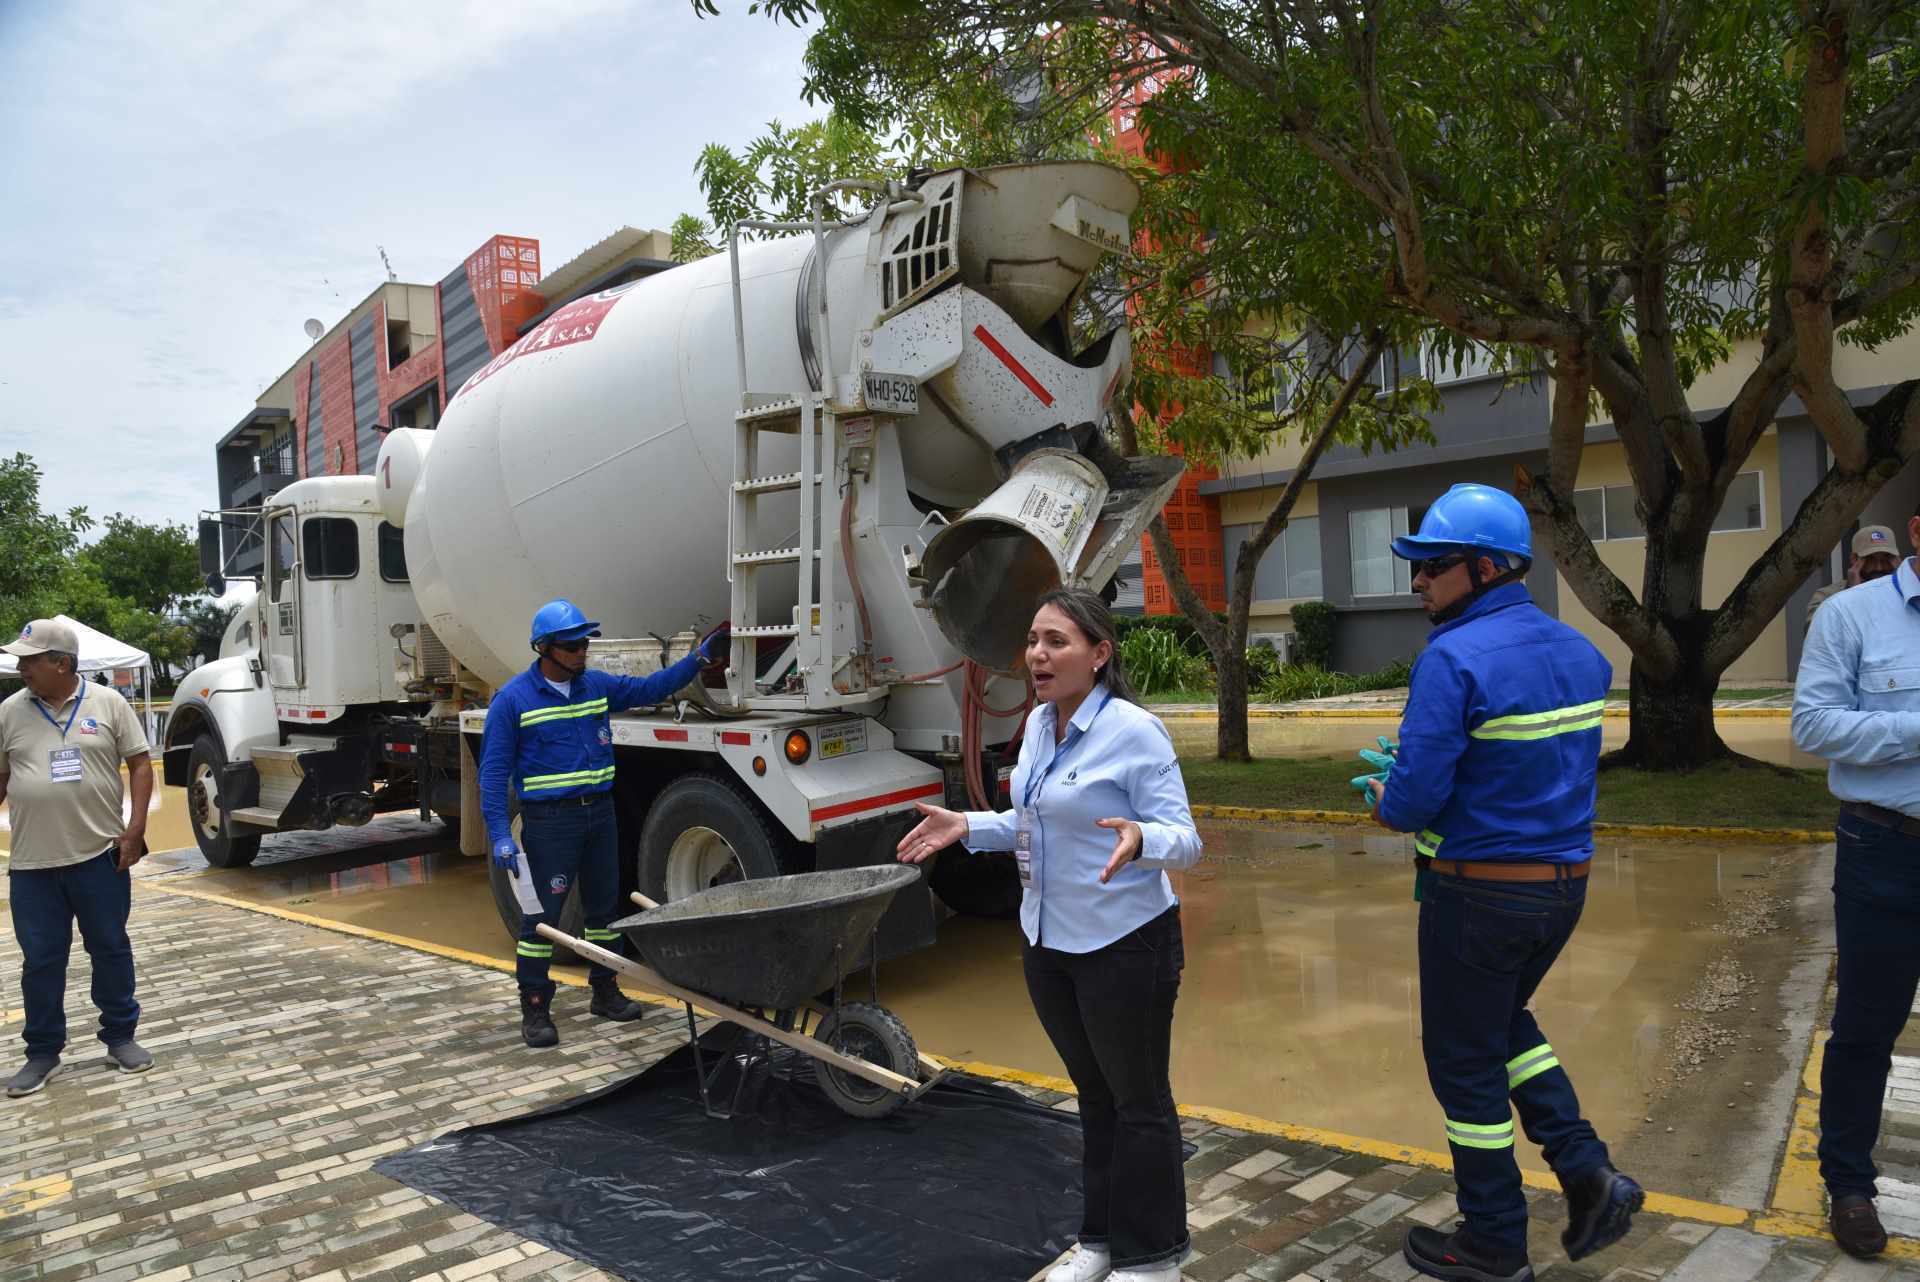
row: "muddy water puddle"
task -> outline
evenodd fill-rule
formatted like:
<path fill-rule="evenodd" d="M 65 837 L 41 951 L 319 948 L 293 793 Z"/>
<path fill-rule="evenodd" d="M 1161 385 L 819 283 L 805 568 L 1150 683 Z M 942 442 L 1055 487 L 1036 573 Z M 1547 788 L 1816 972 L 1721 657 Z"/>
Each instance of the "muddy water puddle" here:
<path fill-rule="evenodd" d="M 1206 860 L 1175 882 L 1183 903 L 1187 964 L 1176 1017 L 1172 1076 L 1177 1099 L 1444 1152 L 1443 1116 L 1428 1091 L 1422 1057 L 1410 854 L 1403 839 L 1345 831 L 1208 826 Z M 1535 999 L 1535 1010 L 1603 1139 L 1636 1130 L 1663 1086 L 1675 1031 L 1689 1016 L 1677 1007 L 1727 939 L 1713 929 L 1716 899 L 1729 898 L 1765 878 L 1773 850 L 1607 844 L 1596 857 L 1584 920 Z M 882 994 L 924 1046 L 952 1056 L 1053 1075 L 1064 1073 L 1025 997 L 1015 924 L 972 920 L 951 922 L 934 950 L 883 967 Z M 1535 1148 L 1520 1145 L 1522 1163 L 1544 1170 Z"/>
<path fill-rule="evenodd" d="M 1268 717 L 1249 719 L 1250 751 L 1256 756 L 1350 756 L 1361 748 L 1373 748 L 1377 735 L 1395 736 L 1398 719 L 1378 717 Z M 1826 762 L 1793 749 L 1787 717 L 1720 717 L 1715 724 L 1721 736 L 1731 749 L 1767 761 L 1799 768 L 1821 768 Z M 1211 716 L 1168 717 L 1165 722 L 1179 752 L 1186 754 L 1211 752 L 1216 740 L 1216 722 Z M 1608 717 L 1603 724 L 1603 745 L 1608 750 L 1625 745 L 1630 721 L 1623 717 Z"/>

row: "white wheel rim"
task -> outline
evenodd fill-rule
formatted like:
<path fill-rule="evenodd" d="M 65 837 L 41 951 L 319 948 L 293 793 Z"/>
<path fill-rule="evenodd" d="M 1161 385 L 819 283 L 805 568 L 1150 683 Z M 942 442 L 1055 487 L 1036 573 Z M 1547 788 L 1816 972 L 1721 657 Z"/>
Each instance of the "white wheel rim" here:
<path fill-rule="evenodd" d="M 219 811 L 217 786 L 212 768 L 203 763 L 195 767 L 190 783 L 189 812 L 191 821 L 199 832 L 208 838 L 217 840 L 219 833 Z"/>
<path fill-rule="evenodd" d="M 668 853 L 665 890 L 668 900 L 680 899 L 721 884 L 745 880 L 746 872 L 734 850 L 724 837 L 710 828 L 697 826 L 688 828 L 676 837 Z"/>

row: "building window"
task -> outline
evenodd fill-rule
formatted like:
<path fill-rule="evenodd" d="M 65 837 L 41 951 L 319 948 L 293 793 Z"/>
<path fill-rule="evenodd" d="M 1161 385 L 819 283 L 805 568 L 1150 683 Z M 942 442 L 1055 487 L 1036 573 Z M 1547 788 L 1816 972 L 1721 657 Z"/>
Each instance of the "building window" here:
<path fill-rule="evenodd" d="M 357 574 L 359 556 L 358 533 L 354 520 L 343 518 L 311 517 L 302 522 L 302 564 L 305 577 L 309 580 L 328 579 L 351 579 Z"/>
<path fill-rule="evenodd" d="M 1386 596 L 1411 592 L 1411 575 L 1409 563 L 1395 556 L 1391 548 L 1392 539 L 1409 534 L 1409 511 L 1404 507 L 1356 510 L 1349 513 L 1349 553 L 1353 596 Z"/>
<path fill-rule="evenodd" d="M 1711 528 L 1715 532 L 1765 529 L 1765 524 L 1762 473 L 1758 471 L 1738 473 L 1730 485 L 1724 502 Z"/>
<path fill-rule="evenodd" d="M 1271 557 L 1277 555 L 1283 564 L 1285 597 L 1319 599 L 1323 594 L 1323 579 L 1321 570 L 1319 518 L 1291 519 L 1267 555 Z"/>
<path fill-rule="evenodd" d="M 1631 484 L 1588 488 L 1574 491 L 1572 498 L 1584 530 L 1593 541 L 1639 539 L 1645 537 L 1645 529 L 1635 509 L 1635 489 Z M 1765 529 L 1763 472 L 1751 471 L 1738 474 L 1730 485 L 1725 501 L 1711 528 L 1715 532 L 1758 530 Z"/>

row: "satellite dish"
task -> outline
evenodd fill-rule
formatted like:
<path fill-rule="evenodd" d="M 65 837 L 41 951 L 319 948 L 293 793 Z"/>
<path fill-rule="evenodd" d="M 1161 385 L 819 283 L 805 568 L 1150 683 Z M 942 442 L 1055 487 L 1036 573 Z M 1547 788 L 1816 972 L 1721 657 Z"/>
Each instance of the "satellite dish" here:
<path fill-rule="evenodd" d="M 321 321 L 316 318 L 306 320 L 303 327 L 305 333 L 310 340 L 316 341 L 324 334 L 325 328 Z"/>

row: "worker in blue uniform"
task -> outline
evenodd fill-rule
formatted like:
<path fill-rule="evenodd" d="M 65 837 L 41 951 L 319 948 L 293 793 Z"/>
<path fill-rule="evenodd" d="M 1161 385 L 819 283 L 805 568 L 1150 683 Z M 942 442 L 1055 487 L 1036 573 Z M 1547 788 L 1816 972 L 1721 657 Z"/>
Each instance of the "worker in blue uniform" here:
<path fill-rule="evenodd" d="M 534 614 L 529 641 L 538 658 L 497 692 L 488 710 L 480 772 L 481 798 L 494 863 L 534 893 L 516 896 L 528 908 L 536 896 L 540 912 L 524 910 L 516 952 L 523 1039 L 528 1047 L 551 1047 L 559 1041 L 549 1010 L 555 989 L 548 973 L 554 947 L 535 931 L 539 923 L 557 923 L 569 892 L 577 883 L 583 901 L 585 940 L 618 953 L 624 939 L 608 926 L 619 913 L 619 851 L 612 793 L 615 770 L 609 713 L 662 702 L 698 676 L 702 667 L 725 662 L 730 634 L 725 624 L 707 636 L 693 654 L 646 678 L 623 677 L 586 668 L 587 643 L 600 631 L 571 601 L 557 598 Z M 613 970 L 596 963 L 590 968 L 592 1014 L 618 1022 L 639 1018 L 642 1009 L 619 990 Z M 511 833 L 508 786 L 519 796 L 524 850 Z"/>
<path fill-rule="evenodd" d="M 1450 1234 L 1417 1226 L 1402 1248 L 1408 1264 L 1427 1276 L 1483 1282 L 1530 1282 L 1526 1204 L 1514 1151 L 1514 1112 L 1561 1182 L 1570 1210 L 1562 1245 L 1575 1261 L 1621 1238 L 1645 1198 L 1638 1184 L 1613 1169 L 1606 1147 L 1581 1115 L 1574 1087 L 1527 1005 L 1580 920 L 1590 865 L 1602 718 L 1612 667 L 1585 637 L 1537 608 L 1522 581 L 1532 559 L 1530 520 L 1515 497 L 1488 486 L 1457 484 L 1428 509 L 1417 534 L 1394 539 L 1393 554 L 1414 564 L 1413 584 L 1436 627 L 1413 669 L 1406 711 L 1385 779 L 1366 781 L 1381 825 L 1415 835 L 1423 1052 L 1432 1089 L 1444 1112 L 1463 1222 Z"/>

